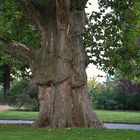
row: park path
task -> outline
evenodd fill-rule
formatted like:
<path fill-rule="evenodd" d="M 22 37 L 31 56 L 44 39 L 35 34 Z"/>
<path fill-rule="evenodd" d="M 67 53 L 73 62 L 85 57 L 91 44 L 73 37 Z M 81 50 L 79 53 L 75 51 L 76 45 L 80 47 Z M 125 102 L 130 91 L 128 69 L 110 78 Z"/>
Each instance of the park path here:
<path fill-rule="evenodd" d="M 11 109 L 15 109 L 13 107 L 6 105 L 0 105 L 0 111 L 8 110 Z"/>
<path fill-rule="evenodd" d="M 109 129 L 127 129 L 136 130 L 140 130 L 140 124 L 126 124 L 112 123 L 104 123 L 105 127 Z"/>
<path fill-rule="evenodd" d="M 136 130 L 140 130 L 140 124 L 123 124 L 109 123 L 104 123 L 105 127 L 109 129 L 127 129 Z M 33 122 L 34 121 L 24 120 L 0 120 L 0 124 L 22 124 L 31 125 Z"/>

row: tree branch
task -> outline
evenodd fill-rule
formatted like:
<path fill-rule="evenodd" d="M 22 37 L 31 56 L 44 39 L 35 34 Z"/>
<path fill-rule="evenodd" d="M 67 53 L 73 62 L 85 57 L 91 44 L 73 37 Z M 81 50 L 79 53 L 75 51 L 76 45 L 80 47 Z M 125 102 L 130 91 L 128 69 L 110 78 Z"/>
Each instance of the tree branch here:
<path fill-rule="evenodd" d="M 41 14 L 40 13 L 39 8 L 38 10 L 34 3 L 38 2 L 35 0 L 34 1 L 30 0 L 18 0 L 19 3 L 23 9 L 23 12 L 27 18 L 29 18 L 39 31 L 42 37 L 46 36 L 45 35 L 45 28 L 44 30 L 45 26 L 44 24 L 45 22 Z"/>
<path fill-rule="evenodd" d="M 29 47 L 27 47 L 27 46 L 15 41 L 7 39 L 5 39 L 1 37 L 0 38 L 0 45 L 3 46 L 2 49 L 5 53 L 9 54 L 14 57 L 22 61 L 23 61 L 28 64 L 32 61 L 30 60 L 33 60 L 36 52 L 36 49 Z"/>
<path fill-rule="evenodd" d="M 71 0 L 71 4 L 72 8 L 74 8 L 82 10 L 84 9 L 88 0 L 79 0 L 81 1 L 77 0 Z"/>

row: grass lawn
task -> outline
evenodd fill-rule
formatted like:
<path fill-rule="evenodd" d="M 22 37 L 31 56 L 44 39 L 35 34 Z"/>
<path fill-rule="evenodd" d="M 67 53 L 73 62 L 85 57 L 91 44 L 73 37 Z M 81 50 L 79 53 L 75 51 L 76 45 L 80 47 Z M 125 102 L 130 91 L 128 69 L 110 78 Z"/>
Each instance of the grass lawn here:
<path fill-rule="evenodd" d="M 140 135 L 139 131 L 129 130 L 117 130 L 97 129 L 81 128 L 63 129 L 53 129 L 39 128 L 39 129 L 24 127 L 26 126 L 16 125 L 0 125 L 0 140 L 139 140 L 140 136 Z"/>
<path fill-rule="evenodd" d="M 108 122 L 129 123 L 139 123 L 140 125 L 140 112 L 127 112 L 111 111 L 102 111 L 96 110 L 96 112 L 100 119 L 104 122 Z M 36 112 L 31 112 L 19 111 L 13 110 L 10 110 L 6 111 L 0 111 L 0 119 L 10 119 L 25 120 L 34 120 L 36 117 L 38 113 Z"/>
<path fill-rule="evenodd" d="M 96 110 L 96 112 L 99 118 L 104 122 L 108 122 L 123 123 L 133 123 L 140 124 L 140 112 L 131 112 L 125 111 L 127 112 L 117 111 L 106 111 Z"/>
<path fill-rule="evenodd" d="M 16 120 L 34 120 L 36 117 L 38 113 L 39 112 L 35 112 L 21 111 L 11 110 L 7 110 L 5 111 L 0 111 L 0 120 L 11 120 L 9 119 Z"/>

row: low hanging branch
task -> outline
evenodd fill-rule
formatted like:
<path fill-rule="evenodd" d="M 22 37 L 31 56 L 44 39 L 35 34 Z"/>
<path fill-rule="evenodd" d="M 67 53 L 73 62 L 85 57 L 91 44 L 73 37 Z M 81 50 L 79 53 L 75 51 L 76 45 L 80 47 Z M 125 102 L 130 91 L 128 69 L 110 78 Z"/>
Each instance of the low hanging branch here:
<path fill-rule="evenodd" d="M 27 47 L 27 46 L 15 41 L 7 39 L 5 39 L 1 37 L 0 38 L 0 45 L 3 46 L 2 48 L 5 53 L 9 54 L 18 59 L 25 62 L 25 63 L 29 64 L 30 62 L 34 57 L 36 51 L 37 50 L 32 47 Z"/>

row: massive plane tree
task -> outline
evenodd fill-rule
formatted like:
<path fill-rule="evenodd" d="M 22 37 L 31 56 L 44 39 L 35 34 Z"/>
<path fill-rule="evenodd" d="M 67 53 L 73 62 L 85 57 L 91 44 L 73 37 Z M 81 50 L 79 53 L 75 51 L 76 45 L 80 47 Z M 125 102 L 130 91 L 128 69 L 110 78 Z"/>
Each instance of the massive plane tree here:
<path fill-rule="evenodd" d="M 47 1 L 39 0 L 17 0 L 15 4 L 18 4 L 22 10 L 24 15 L 34 26 L 38 31 L 40 35 L 41 41 L 41 47 L 33 46 L 36 44 L 27 45 L 20 43 L 20 42 L 3 37 L 0 37 L 0 42 L 3 47 L 2 48 L 5 52 L 23 61 L 29 65 L 32 71 L 34 78 L 34 82 L 38 85 L 39 92 L 38 99 L 39 97 L 40 107 L 39 114 L 34 124 L 35 127 L 95 127 L 93 128 L 103 127 L 103 123 L 98 119 L 95 113 L 94 113 L 90 104 L 87 89 L 87 78 L 86 74 L 85 69 L 89 62 L 86 54 L 83 47 L 83 31 L 85 23 L 85 13 L 84 9 L 87 2 L 87 0 L 45 0 Z"/>

